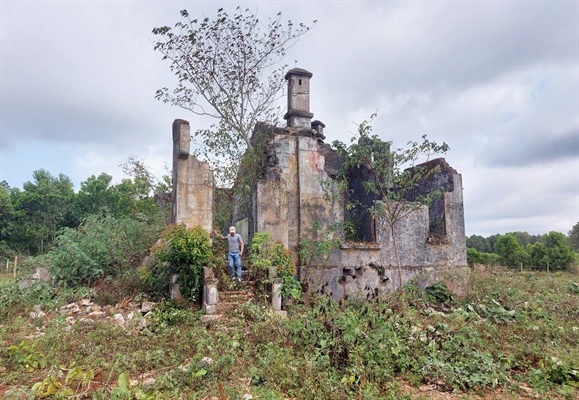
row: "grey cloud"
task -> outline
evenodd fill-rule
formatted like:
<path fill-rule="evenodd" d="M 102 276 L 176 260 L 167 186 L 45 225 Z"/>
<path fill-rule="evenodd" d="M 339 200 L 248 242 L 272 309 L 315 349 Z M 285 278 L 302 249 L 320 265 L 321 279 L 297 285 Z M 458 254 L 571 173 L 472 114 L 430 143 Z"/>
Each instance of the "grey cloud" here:
<path fill-rule="evenodd" d="M 532 134 L 521 132 L 517 137 L 499 138 L 484 150 L 484 155 L 479 155 L 485 165 L 492 167 L 520 167 L 554 162 L 560 160 L 571 158 L 579 159 L 579 131 L 574 130 L 561 134 L 557 134 L 550 132 L 539 132 Z"/>
<path fill-rule="evenodd" d="M 472 166 L 463 170 L 463 179 L 467 230 L 468 234 L 479 233 L 491 234 L 517 230 L 527 231 L 531 233 L 544 233 L 550 230 L 561 230 L 579 216 L 575 215 L 579 201 L 579 194 L 577 184 L 577 164 L 572 158 L 550 165 L 537 165 L 524 168 L 489 168 Z"/>
<path fill-rule="evenodd" d="M 391 92 L 414 90 L 445 91 L 491 80 L 534 63 L 544 63 L 550 60 L 569 60 L 574 63 L 577 58 L 576 31 L 578 22 L 573 4 L 523 3 L 469 3 L 464 4 L 430 3 L 415 3 L 406 7 L 393 7 L 381 4 L 374 6 L 375 13 L 369 13 L 367 9 L 355 10 L 351 19 L 358 21 L 353 27 L 349 18 L 343 24 L 335 23 L 325 27 L 321 18 L 315 51 L 317 60 L 329 59 L 323 74 L 329 75 L 328 82 L 336 89 L 344 88 L 336 82 L 347 83 L 349 100 L 354 103 L 373 101 L 384 91 Z M 336 94 L 333 101 L 344 101 L 347 97 Z M 344 47 L 351 40 L 356 40 L 356 46 Z M 348 68 L 350 74 L 344 75 L 344 68 Z"/>
<path fill-rule="evenodd" d="M 396 2 L 340 3 L 314 2 L 303 8 L 274 1 L 242 4 L 266 18 L 280 12 L 297 23 L 319 19 L 319 24 L 289 51 L 285 62 L 313 71 L 311 111 L 327 125 L 328 141 L 338 138 L 346 141 L 355 124 L 378 110 L 374 133 L 401 146 L 426 132 L 430 139 L 449 143 L 452 149 L 446 158 L 463 175 L 467 232 L 488 234 L 518 229 L 540 234 L 553 229 L 570 229 L 578 203 L 576 152 L 578 25 L 576 4 L 569 2 Z M 18 185 L 18 173 L 29 181 L 33 168 L 43 167 L 54 173 L 62 172 L 79 181 L 102 171 L 117 176 L 119 163 L 130 155 L 150 159 L 153 168 L 161 171 L 163 160 L 170 161 L 170 129 L 173 118 L 187 118 L 195 129 L 209 126 L 208 121 L 196 118 L 189 112 L 154 101 L 154 90 L 176 83 L 167 63 L 151 49 L 152 27 L 175 24 L 183 7 L 196 17 L 215 14 L 217 6 L 210 3 L 15 3 L 3 3 L 2 28 L 2 151 L 4 166 L 3 178 Z"/>

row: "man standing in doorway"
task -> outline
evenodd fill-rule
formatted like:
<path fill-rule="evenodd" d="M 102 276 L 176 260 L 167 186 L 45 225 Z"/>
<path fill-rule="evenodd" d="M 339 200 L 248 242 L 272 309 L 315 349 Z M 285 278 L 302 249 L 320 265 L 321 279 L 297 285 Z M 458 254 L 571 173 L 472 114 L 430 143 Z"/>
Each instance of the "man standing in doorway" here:
<path fill-rule="evenodd" d="M 241 235 L 237 234 L 234 226 L 229 227 L 229 234 L 227 237 L 229 248 L 228 256 L 229 272 L 231 279 L 237 279 L 238 282 L 241 283 L 241 276 L 242 272 L 241 261 L 241 256 L 243 255 L 244 247 L 244 243 L 242 239 Z M 234 265 L 236 269 L 234 270 Z"/>

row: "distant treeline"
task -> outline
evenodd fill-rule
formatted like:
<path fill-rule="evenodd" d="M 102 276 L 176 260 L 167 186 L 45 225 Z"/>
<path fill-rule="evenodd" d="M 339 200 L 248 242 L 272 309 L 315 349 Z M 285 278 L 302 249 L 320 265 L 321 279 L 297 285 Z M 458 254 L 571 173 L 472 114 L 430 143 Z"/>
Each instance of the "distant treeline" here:
<path fill-rule="evenodd" d="M 112 184 L 112 176 L 102 172 L 98 177 L 93 175 L 81 183 L 80 189 L 75 193 L 71 179 L 62 174 L 57 177 L 42 169 L 34 172 L 32 180 L 24 184 L 22 189 L 11 187 L 7 181 L 0 182 L 0 260 L 18 255 L 33 256 L 43 254 L 53 248 L 60 232 L 67 228 L 79 228 L 89 216 L 98 215 L 119 219 L 130 219 L 151 224 L 164 224 L 166 212 L 155 203 L 155 194 L 169 190 L 169 183 L 166 179 L 159 181 L 138 161 L 131 159 L 123 167 L 124 171 L 132 176 L 116 184 Z"/>
<path fill-rule="evenodd" d="M 575 262 L 579 248 L 579 222 L 572 229 L 566 237 L 563 233 L 553 231 L 542 235 L 532 235 L 526 232 L 513 232 L 502 235 L 497 234 L 486 237 L 475 235 L 467 237 L 467 255 L 469 264 L 501 265 L 511 267 L 521 267 L 541 269 L 560 270 L 565 268 Z"/>

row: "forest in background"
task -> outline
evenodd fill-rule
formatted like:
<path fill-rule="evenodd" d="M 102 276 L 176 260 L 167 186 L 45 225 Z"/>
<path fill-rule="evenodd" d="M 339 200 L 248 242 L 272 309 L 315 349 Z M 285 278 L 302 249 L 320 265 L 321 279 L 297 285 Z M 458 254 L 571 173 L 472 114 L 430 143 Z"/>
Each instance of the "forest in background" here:
<path fill-rule="evenodd" d="M 474 234 L 467 238 L 467 257 L 469 265 L 479 264 L 490 265 L 500 265 L 508 267 L 528 268 L 542 270 L 560 270 L 576 265 L 579 248 L 579 221 L 573 227 L 566 237 L 563 233 L 552 231 L 542 235 L 532 235 L 526 232 L 513 232 L 502 235 L 497 234 L 486 237 Z"/>
<path fill-rule="evenodd" d="M 70 229 L 77 229 L 88 219 L 98 216 L 114 220 L 124 220 L 156 227 L 160 233 L 165 224 L 169 210 L 155 201 L 155 197 L 171 190 L 170 178 L 166 176 L 159 179 L 152 175 L 142 162 L 132 158 L 121 167 L 129 177 L 116 184 L 112 184 L 112 176 L 105 173 L 87 178 L 76 192 L 70 179 L 62 174 L 55 176 L 44 170 L 35 171 L 31 181 L 24 183 L 23 189 L 13 188 L 4 180 L 0 185 L 0 260 L 12 259 L 16 256 L 35 256 L 44 254 L 58 244 L 58 236 Z M 579 222 L 566 234 L 559 232 L 549 232 L 538 236 L 520 231 L 483 237 L 475 234 L 467 238 L 467 254 L 470 265 L 478 264 L 533 268 L 558 270 L 574 264 L 576 255 L 579 250 Z"/>
<path fill-rule="evenodd" d="M 24 183 L 22 189 L 12 187 L 4 180 L 0 185 L 0 259 L 11 259 L 15 256 L 35 256 L 44 254 L 58 244 L 58 236 L 68 229 L 78 229 L 90 216 L 98 216 L 122 220 L 130 220 L 162 228 L 165 224 L 168 211 L 167 207 L 159 206 L 155 201 L 155 195 L 170 191 L 170 178 L 166 176 L 158 180 L 141 162 L 131 158 L 122 168 L 129 176 L 116 185 L 112 181 L 112 176 L 102 172 L 99 176 L 91 176 L 81 183 L 79 190 L 75 192 L 72 181 L 65 175 L 54 176 L 47 171 L 41 169 L 34 172 L 32 180 Z"/>

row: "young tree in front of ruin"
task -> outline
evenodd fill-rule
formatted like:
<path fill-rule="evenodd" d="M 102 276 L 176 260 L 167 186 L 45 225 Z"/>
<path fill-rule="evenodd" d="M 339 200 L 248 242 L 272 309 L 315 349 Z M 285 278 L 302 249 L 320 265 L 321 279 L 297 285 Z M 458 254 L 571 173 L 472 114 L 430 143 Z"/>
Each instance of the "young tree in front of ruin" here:
<path fill-rule="evenodd" d="M 303 24 L 295 25 L 290 21 L 284 22 L 280 13 L 264 22 L 248 9 L 243 10 L 238 7 L 231 16 L 220 7 L 215 18 L 192 19 L 186 10 L 181 11 L 182 21 L 176 23 L 174 28 L 166 26 L 152 29 L 157 38 L 153 48 L 162 53 L 164 60 L 169 60 L 171 70 L 178 78 L 178 85 L 170 91 L 167 87 L 157 90 L 156 99 L 178 106 L 201 116 L 206 116 L 216 120 L 209 128 L 195 131 L 192 136 L 199 138 L 204 145 L 196 154 L 209 162 L 216 172 L 218 181 L 222 184 L 230 184 L 235 178 L 242 156 L 251 146 L 250 138 L 256 122 L 276 123 L 279 118 L 280 110 L 276 104 L 282 95 L 286 65 L 281 65 L 286 53 L 310 27 Z"/>
<path fill-rule="evenodd" d="M 443 194 L 440 189 L 426 195 L 412 196 L 413 192 L 417 189 L 424 180 L 439 172 L 439 167 L 429 168 L 416 164 L 422 160 L 427 161 L 430 156 L 445 153 L 450 149 L 446 142 L 440 145 L 427 139 L 426 135 L 422 135 L 422 143 L 414 142 L 408 142 L 408 147 L 391 150 L 391 142 L 385 142 L 376 135 L 372 135 L 372 128 L 370 123 L 377 115 L 373 114 L 369 121 L 364 121 L 359 125 L 357 135 L 352 137 L 350 145 L 334 140 L 333 145 L 346 160 L 340 175 L 343 183 L 347 178 L 348 170 L 354 168 L 363 168 L 367 170 L 368 179 L 363 182 L 364 190 L 378 199 L 370 205 L 363 205 L 374 219 L 378 217 L 388 225 L 393 242 L 393 247 L 397 263 L 398 276 L 402 295 L 406 296 L 402 282 L 402 265 L 396 239 L 397 228 L 404 219 L 421 207 L 430 205 L 432 201 Z M 346 198 L 346 207 L 351 208 L 357 206 L 351 198 Z"/>

